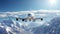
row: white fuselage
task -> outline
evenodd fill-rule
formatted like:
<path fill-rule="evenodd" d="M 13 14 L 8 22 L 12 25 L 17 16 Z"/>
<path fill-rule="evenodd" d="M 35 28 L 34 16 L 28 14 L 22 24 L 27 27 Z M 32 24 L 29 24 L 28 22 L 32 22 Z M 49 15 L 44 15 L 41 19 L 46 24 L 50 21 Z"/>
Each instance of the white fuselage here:
<path fill-rule="evenodd" d="M 33 14 L 28 14 L 27 16 L 27 20 L 30 21 L 34 20 L 34 18 Z"/>

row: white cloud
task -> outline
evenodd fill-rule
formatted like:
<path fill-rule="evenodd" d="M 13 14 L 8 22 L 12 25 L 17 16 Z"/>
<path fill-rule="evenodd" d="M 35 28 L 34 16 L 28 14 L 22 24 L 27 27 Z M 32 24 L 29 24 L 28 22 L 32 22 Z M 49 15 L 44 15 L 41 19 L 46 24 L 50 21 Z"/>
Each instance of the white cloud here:
<path fill-rule="evenodd" d="M 47 15 L 48 14 L 35 14 L 38 16 L 43 16 L 43 17 Z"/>
<path fill-rule="evenodd" d="M 56 14 L 60 13 L 60 10 L 33 10 L 29 11 L 23 11 L 11 12 L 2 12 L 4 13 L 0 12 L 0 17 L 12 16 L 16 15 L 20 15 L 24 14 L 33 13 L 35 14 L 36 12 L 37 14 L 40 13 L 58 13 Z M 46 14 L 39 14 L 41 16 L 46 16 Z M 17 16 L 16 16 L 14 17 L 19 17 Z"/>
<path fill-rule="evenodd" d="M 38 10 L 38 12 L 42 12 L 45 13 L 43 12 L 50 13 L 58 13 L 59 12 L 60 14 L 60 10 Z"/>
<path fill-rule="evenodd" d="M 7 15 L 5 14 L 0 14 L 0 17 L 7 17 Z"/>
<path fill-rule="evenodd" d="M 22 14 L 33 13 L 38 12 L 42 12 L 45 13 L 43 12 L 49 13 L 53 13 L 58 12 L 56 13 L 60 12 L 60 10 L 32 10 L 30 11 L 23 11 L 11 12 L 3 12 L 6 14 Z"/>

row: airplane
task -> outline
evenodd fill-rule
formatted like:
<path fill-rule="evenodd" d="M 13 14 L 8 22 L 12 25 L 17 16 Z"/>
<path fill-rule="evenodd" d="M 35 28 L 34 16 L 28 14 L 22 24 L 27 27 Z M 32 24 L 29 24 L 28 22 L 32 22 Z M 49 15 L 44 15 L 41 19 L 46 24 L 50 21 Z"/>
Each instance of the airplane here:
<path fill-rule="evenodd" d="M 16 18 L 16 22 L 17 21 L 21 20 L 27 22 L 27 20 L 35 22 L 35 21 L 39 19 L 39 20 L 43 21 L 43 18 L 34 18 L 34 14 L 32 13 L 28 13 L 26 18 Z"/>

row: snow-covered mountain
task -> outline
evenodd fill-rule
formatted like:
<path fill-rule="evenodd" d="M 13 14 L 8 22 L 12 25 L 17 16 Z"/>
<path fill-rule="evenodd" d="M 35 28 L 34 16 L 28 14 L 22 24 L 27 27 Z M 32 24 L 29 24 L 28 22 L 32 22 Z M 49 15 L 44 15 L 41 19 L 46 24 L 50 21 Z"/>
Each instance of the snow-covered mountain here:
<path fill-rule="evenodd" d="M 60 17 L 56 17 L 52 19 L 51 20 L 51 21 L 42 25 L 43 26 L 40 26 L 28 29 L 25 27 L 24 28 L 24 24 L 21 28 L 19 23 L 15 23 L 11 20 L 4 20 L 0 22 L 0 34 L 60 34 Z"/>
<path fill-rule="evenodd" d="M 50 21 L 48 26 L 44 25 L 39 27 L 33 28 L 32 31 L 34 34 L 60 34 L 60 17 L 56 17 L 54 18 L 50 20 L 52 21 Z"/>
<path fill-rule="evenodd" d="M 11 20 L 2 20 L 4 21 L 0 22 L 0 34 L 32 34 L 32 32 L 27 31 L 26 32 L 24 28 L 20 28 L 20 24 L 16 23 L 15 23 Z"/>

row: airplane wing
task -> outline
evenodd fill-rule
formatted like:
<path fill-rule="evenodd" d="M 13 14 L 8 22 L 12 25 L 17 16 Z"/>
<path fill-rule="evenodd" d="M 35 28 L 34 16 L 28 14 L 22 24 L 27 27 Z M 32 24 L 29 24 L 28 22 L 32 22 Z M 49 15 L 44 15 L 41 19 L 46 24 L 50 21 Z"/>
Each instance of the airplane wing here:
<path fill-rule="evenodd" d="M 16 21 L 21 20 L 27 22 L 27 18 L 16 18 Z M 35 20 L 41 20 L 42 22 L 43 18 L 36 18 L 32 20 L 35 22 Z"/>
<path fill-rule="evenodd" d="M 41 20 L 42 22 L 43 18 L 35 18 L 35 20 Z"/>
<path fill-rule="evenodd" d="M 16 18 L 16 21 L 20 20 L 25 21 L 28 19 L 24 18 Z"/>

